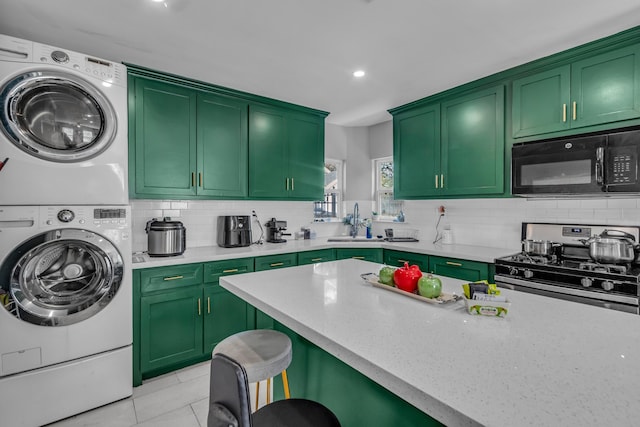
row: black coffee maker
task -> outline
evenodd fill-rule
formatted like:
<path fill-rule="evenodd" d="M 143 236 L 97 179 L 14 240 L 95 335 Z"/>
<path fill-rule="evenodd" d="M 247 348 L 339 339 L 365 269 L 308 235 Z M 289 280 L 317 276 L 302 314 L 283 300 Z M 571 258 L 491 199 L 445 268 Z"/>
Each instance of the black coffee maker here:
<path fill-rule="evenodd" d="M 287 241 L 281 237 L 283 236 L 290 236 L 292 233 L 283 233 L 286 229 L 287 225 L 287 221 L 280 221 L 273 218 L 265 224 L 267 228 L 267 243 L 284 243 Z"/>

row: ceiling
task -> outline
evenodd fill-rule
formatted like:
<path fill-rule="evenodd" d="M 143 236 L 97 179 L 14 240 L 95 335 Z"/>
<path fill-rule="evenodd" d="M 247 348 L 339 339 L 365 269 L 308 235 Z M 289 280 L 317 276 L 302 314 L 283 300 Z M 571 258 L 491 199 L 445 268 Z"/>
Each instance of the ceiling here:
<path fill-rule="evenodd" d="M 103 1 L 51 0 L 0 0 L 0 33 L 45 43 L 112 60 L 131 63 L 330 112 L 327 122 L 345 126 L 366 126 L 390 120 L 386 110 L 511 67 L 640 25 L 640 3 L 636 0 L 255 0 L 107 0 Z M 365 77 L 358 79 L 351 74 L 358 69 L 366 70 Z"/>

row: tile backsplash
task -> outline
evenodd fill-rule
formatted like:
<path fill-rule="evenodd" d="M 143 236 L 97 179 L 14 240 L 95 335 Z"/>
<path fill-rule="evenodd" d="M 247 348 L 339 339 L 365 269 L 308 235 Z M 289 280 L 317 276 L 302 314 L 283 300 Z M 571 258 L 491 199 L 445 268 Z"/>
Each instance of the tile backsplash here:
<path fill-rule="evenodd" d="M 499 199 L 464 199 L 404 201 L 405 223 L 392 223 L 376 222 L 373 226 L 373 235 L 382 235 L 385 228 L 409 228 L 418 230 L 420 240 L 431 241 L 435 240 L 439 206 L 445 206 L 445 215 L 440 219 L 439 232 L 449 226 L 455 244 L 476 245 L 520 250 L 521 222 L 544 222 L 640 225 L 640 198 L 556 199 L 540 199 L 503 198 Z M 349 228 L 339 223 L 312 223 L 313 204 L 309 202 L 287 201 L 186 201 L 132 200 L 133 220 L 132 231 L 134 252 L 147 250 L 146 222 L 151 219 L 167 216 L 183 222 L 187 230 L 187 247 L 210 246 L 216 245 L 216 224 L 218 215 L 250 215 L 253 209 L 263 225 L 272 217 L 288 222 L 287 232 L 293 233 L 303 226 L 312 228 L 319 237 L 347 234 Z M 362 218 L 370 217 L 372 201 L 358 201 Z M 254 221 L 252 225 L 254 241 L 261 235 Z M 346 211 L 351 212 L 354 201 L 344 201 Z M 362 229 L 359 235 L 365 235 Z"/>

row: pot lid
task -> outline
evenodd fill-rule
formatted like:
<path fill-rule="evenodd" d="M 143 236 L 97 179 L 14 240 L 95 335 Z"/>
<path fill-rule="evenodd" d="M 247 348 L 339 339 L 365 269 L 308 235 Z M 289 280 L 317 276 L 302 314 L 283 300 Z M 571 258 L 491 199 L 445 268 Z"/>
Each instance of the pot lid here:
<path fill-rule="evenodd" d="M 156 219 L 150 220 L 147 224 L 147 230 L 164 230 L 183 229 L 184 227 L 182 222 L 173 220 L 169 217 L 165 217 L 162 219 Z"/>

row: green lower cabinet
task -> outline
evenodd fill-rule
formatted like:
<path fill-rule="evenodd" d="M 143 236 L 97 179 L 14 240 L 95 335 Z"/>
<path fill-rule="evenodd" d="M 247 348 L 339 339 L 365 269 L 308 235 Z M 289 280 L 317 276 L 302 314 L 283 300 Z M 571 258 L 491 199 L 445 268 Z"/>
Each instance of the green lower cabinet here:
<path fill-rule="evenodd" d="M 320 249 L 322 250 L 317 250 L 302 252 L 298 253 L 298 265 L 304 265 L 317 263 L 322 262 L 332 261 L 336 259 L 335 249 Z"/>
<path fill-rule="evenodd" d="M 279 323 L 274 321 L 276 330 L 284 332 L 291 338 L 293 347 L 293 360 L 286 371 L 292 398 L 305 398 L 320 402 L 333 411 L 343 427 L 359 427 L 364 426 L 383 427 L 400 425 L 404 427 L 420 427 L 441 426 L 442 424 L 346 364 Z M 274 380 L 274 399 L 283 399 L 282 381 L 279 375 Z"/>
<path fill-rule="evenodd" d="M 253 271 L 253 257 L 215 262 L 190 264 L 153 268 L 134 271 L 134 338 L 133 385 L 140 385 L 143 378 L 148 378 L 208 359 L 215 345 L 225 338 L 235 333 L 255 328 L 255 309 L 241 299 L 219 286 L 219 278 L 224 275 Z"/>
<path fill-rule="evenodd" d="M 471 281 L 486 280 L 493 281 L 493 277 L 490 274 L 489 264 L 480 262 L 472 261 L 450 258 L 446 258 L 434 256 L 429 256 L 429 271 L 434 274 L 442 276 L 445 276 L 467 281 Z"/>
<path fill-rule="evenodd" d="M 203 328 L 201 304 L 202 290 L 198 285 L 188 288 L 141 297 L 140 320 L 141 337 L 140 350 L 140 366 L 142 373 L 151 372 L 195 358 L 202 354 Z"/>
<path fill-rule="evenodd" d="M 408 252 L 384 249 L 384 263 L 390 266 L 395 267 L 403 266 L 406 261 L 411 265 L 418 265 L 421 271 L 425 272 L 429 271 L 429 256 L 424 254 L 420 254 Z"/>
<path fill-rule="evenodd" d="M 253 328 L 254 309 L 243 300 L 218 285 L 205 286 L 204 293 L 204 353 L 210 354 L 218 343 L 231 335 Z"/>
<path fill-rule="evenodd" d="M 337 248 L 336 251 L 336 258 L 337 260 L 353 258 L 354 259 L 359 259 L 379 263 L 383 263 L 383 254 L 381 248 Z"/>
<path fill-rule="evenodd" d="M 283 254 L 264 256 L 255 258 L 255 271 L 259 271 L 275 269 L 281 268 L 292 267 L 297 265 L 297 253 L 289 253 L 287 254 Z"/>

